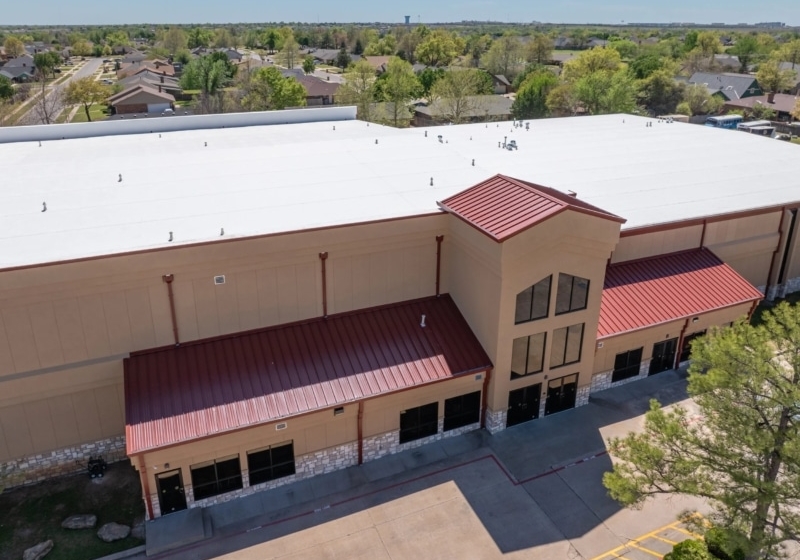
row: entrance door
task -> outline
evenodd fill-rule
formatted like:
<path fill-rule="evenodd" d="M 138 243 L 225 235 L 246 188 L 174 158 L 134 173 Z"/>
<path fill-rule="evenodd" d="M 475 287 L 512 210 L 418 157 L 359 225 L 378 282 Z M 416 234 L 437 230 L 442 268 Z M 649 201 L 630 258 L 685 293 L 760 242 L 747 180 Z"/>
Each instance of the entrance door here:
<path fill-rule="evenodd" d="M 158 474 L 157 477 L 160 510 L 162 515 L 183 510 L 187 507 L 180 469 L 164 473 Z"/>
<path fill-rule="evenodd" d="M 648 375 L 652 375 L 673 369 L 674 367 L 675 354 L 677 346 L 677 338 L 667 340 L 654 344 Z"/>
<path fill-rule="evenodd" d="M 538 418 L 541 395 L 541 384 L 534 385 L 511 391 L 509 394 L 509 405 L 507 417 L 507 427 L 509 427 Z"/>
<path fill-rule="evenodd" d="M 578 374 L 574 374 L 557 379 L 548 381 L 548 387 L 545 408 L 545 415 L 553 414 L 568 409 L 574 408 L 576 400 Z"/>

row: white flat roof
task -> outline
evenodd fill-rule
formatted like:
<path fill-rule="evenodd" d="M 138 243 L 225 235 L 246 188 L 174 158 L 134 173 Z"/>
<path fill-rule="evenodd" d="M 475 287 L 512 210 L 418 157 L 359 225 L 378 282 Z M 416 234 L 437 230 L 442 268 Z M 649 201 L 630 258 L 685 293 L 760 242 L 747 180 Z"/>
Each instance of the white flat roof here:
<path fill-rule="evenodd" d="M 437 202 L 498 173 L 566 191 L 574 190 L 580 199 L 627 219 L 626 229 L 779 205 L 800 200 L 800 146 L 735 131 L 621 115 L 530 120 L 530 131 L 509 122 L 400 130 L 357 121 L 323 122 L 109 136 L 51 141 L 0 144 L 0 269 L 217 240 L 223 227 L 226 239 L 438 212 Z M 516 139 L 519 149 L 511 152 L 497 147 L 505 139 Z"/>

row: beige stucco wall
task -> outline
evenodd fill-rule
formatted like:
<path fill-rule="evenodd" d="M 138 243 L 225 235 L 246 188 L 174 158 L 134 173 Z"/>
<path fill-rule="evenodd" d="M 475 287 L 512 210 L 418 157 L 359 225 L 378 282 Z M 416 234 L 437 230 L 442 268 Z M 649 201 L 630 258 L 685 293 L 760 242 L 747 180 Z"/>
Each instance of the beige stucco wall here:
<path fill-rule="evenodd" d="M 246 470 L 247 452 L 292 440 L 296 457 L 358 441 L 358 403 L 344 405 L 344 413 L 337 416 L 329 409 L 285 420 L 287 427 L 276 431 L 276 422 L 150 452 L 145 452 L 130 460 L 137 469 L 146 471 L 151 493 L 155 491 L 155 477 L 158 473 L 181 468 L 184 484 L 191 484 L 190 466 L 214 459 L 239 454 L 242 468 Z M 400 414 L 405 409 L 435 402 L 439 403 L 438 413 L 440 418 L 444 418 L 444 401 L 449 398 L 482 390 L 483 380 L 475 374 L 461 377 L 371 399 L 364 402 L 363 423 L 363 434 L 365 438 L 399 430 Z"/>
<path fill-rule="evenodd" d="M 508 407 L 508 392 L 513 389 L 542 382 L 545 377 L 553 378 L 578 372 L 580 386 L 589 385 L 592 369 L 592 348 L 598 320 L 600 300 L 607 261 L 619 235 L 619 223 L 567 210 L 501 243 L 497 242 L 455 217 L 451 217 L 450 234 L 445 254 L 448 265 L 448 284 L 451 294 L 481 342 L 495 366 L 488 396 L 488 405 L 493 411 L 504 410 Z M 512 382 L 510 378 L 512 339 L 548 331 L 544 371 Z M 518 325 L 514 324 L 516 297 L 518 293 L 552 273 L 553 277 L 548 318 Z M 552 370 L 548 368 L 553 330 L 578 323 L 585 323 L 581 362 Z M 590 291 L 586 310 L 556 316 L 554 311 L 559 272 L 590 279 Z"/>
<path fill-rule="evenodd" d="M 309 318 L 322 315 L 322 284 L 319 252 L 327 251 L 328 314 L 433 295 L 435 291 L 436 257 L 436 235 L 446 233 L 446 215 L 441 215 L 190 247 L 17 270 L 0 271 L 0 421 L 0 460 L 15 458 L 123 433 L 123 398 L 94 397 L 103 404 L 87 407 L 80 391 L 122 391 L 122 357 L 135 351 L 174 343 L 166 284 L 162 280 L 163 274 L 172 274 L 180 341 L 200 339 Z M 78 419 L 89 410 L 98 410 L 102 405 L 103 429 L 87 429 Z M 9 430 L 21 417 L 20 403 L 40 403 L 21 429 Z M 214 285 L 213 276 L 226 275 L 225 285 Z M 45 408 L 58 410 L 48 416 L 40 413 Z M 86 364 L 97 360 L 105 361 L 102 366 Z M 442 291 L 446 291 L 446 280 L 442 278 Z"/>
<path fill-rule="evenodd" d="M 679 338 L 686 323 L 685 318 L 653 327 L 602 339 L 594 345 L 594 373 L 606 372 L 613 369 L 615 358 L 617 354 L 642 347 L 642 361 L 652 359 L 653 344 L 669 339 Z M 704 331 L 713 326 L 723 326 L 747 316 L 753 306 L 750 302 L 699 315 L 697 322 L 689 321 L 684 336 Z M 598 347 L 602 342 L 602 348 Z"/>
<path fill-rule="evenodd" d="M 779 231 L 781 214 L 780 210 L 763 214 L 725 219 L 714 219 L 706 224 L 704 237 L 702 224 L 647 233 L 637 234 L 630 232 L 621 238 L 612 256 L 612 262 L 617 263 L 700 247 L 701 242 L 755 286 L 765 286 L 774 252 L 779 242 Z M 788 278 L 800 277 L 800 263 L 796 263 Z"/>

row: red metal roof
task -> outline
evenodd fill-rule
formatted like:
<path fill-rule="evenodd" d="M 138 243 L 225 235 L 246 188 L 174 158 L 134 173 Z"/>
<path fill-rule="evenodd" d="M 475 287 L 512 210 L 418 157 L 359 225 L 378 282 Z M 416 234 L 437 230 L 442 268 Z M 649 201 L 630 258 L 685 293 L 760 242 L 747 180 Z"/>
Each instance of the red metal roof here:
<path fill-rule="evenodd" d="M 708 249 L 697 249 L 649 259 L 613 264 L 607 268 L 602 297 L 597 339 L 608 337 L 676 320 L 743 303 L 757 301 L 763 297 L 760 292 Z"/>
<path fill-rule="evenodd" d="M 457 216 L 497 241 L 501 242 L 567 209 L 589 214 L 623 223 L 624 219 L 554 189 L 537 185 L 498 174 L 468 189 L 446 199 L 439 203 L 442 209 Z"/>
<path fill-rule="evenodd" d="M 491 368 L 491 362 L 450 296 L 444 295 L 285 325 L 134 354 L 125 360 L 126 442 L 129 455 L 351 402 Z M 424 329 L 420 324 L 423 313 L 426 317 Z"/>

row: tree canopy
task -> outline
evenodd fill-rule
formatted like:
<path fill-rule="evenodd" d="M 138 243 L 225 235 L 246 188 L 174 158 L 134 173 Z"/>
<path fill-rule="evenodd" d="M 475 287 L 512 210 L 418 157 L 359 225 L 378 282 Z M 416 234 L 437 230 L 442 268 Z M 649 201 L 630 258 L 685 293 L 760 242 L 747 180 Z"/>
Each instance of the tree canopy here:
<path fill-rule="evenodd" d="M 95 104 L 103 102 L 111 94 L 110 89 L 94 79 L 92 76 L 71 81 L 67 86 L 65 90 L 65 102 L 72 105 L 82 105 L 84 109 L 88 121 L 91 122 L 90 108 Z"/>
<path fill-rule="evenodd" d="M 741 320 L 731 327 L 713 330 L 693 343 L 688 390 L 700 410 L 700 419 L 696 423 L 683 405 L 665 411 L 653 400 L 645 419 L 644 432 L 610 440 L 610 451 L 615 460 L 613 471 L 605 474 L 603 482 L 612 497 L 625 505 L 639 505 L 650 496 L 658 494 L 686 494 L 705 498 L 714 507 L 713 524 L 746 535 L 746 558 L 754 560 L 774 552 L 781 542 L 800 539 L 800 307 L 782 303 L 763 315 L 763 324 L 755 327 Z"/>
<path fill-rule="evenodd" d="M 544 69 L 539 69 L 527 75 L 527 77 L 518 88 L 511 110 L 514 118 L 519 119 L 538 118 L 548 116 L 550 111 L 547 105 L 547 98 L 550 93 L 558 84 L 558 79 L 551 71 Z"/>
<path fill-rule="evenodd" d="M 251 75 L 247 88 L 247 92 L 242 101 L 243 107 L 251 111 L 258 111 L 282 109 L 306 105 L 306 89 L 293 77 L 284 77 L 276 66 L 257 68 Z"/>

